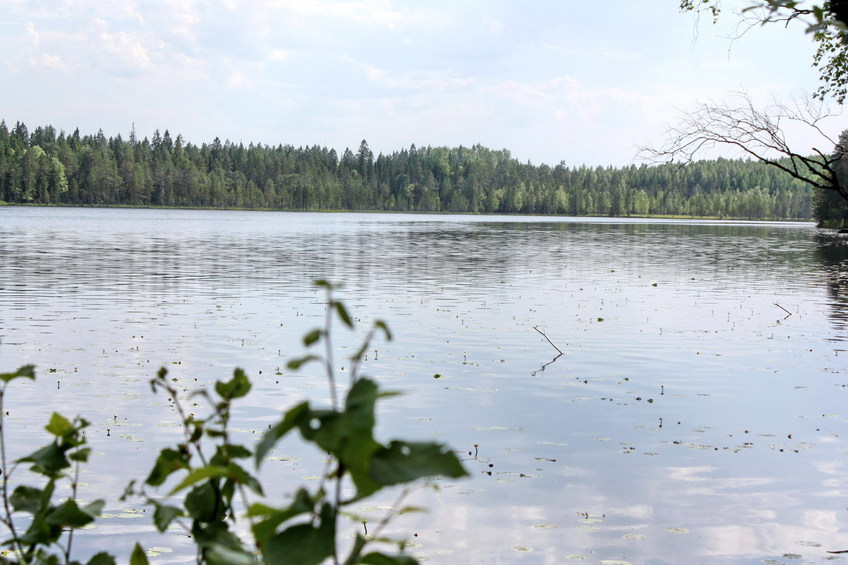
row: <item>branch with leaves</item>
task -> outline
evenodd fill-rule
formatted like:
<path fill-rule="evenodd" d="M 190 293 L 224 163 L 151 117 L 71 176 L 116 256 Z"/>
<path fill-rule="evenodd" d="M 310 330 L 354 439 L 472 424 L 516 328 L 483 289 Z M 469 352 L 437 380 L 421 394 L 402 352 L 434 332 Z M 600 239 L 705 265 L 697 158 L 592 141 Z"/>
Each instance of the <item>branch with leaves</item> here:
<path fill-rule="evenodd" d="M 314 361 L 323 365 L 330 388 L 330 407 L 315 407 L 304 401 L 287 410 L 252 449 L 233 441 L 230 424 L 233 405 L 248 396 L 252 385 L 244 371 L 236 368 L 230 381 L 216 381 L 213 391 L 199 390 L 186 396 L 169 382 L 164 367 L 150 383 L 154 392 L 164 392 L 180 418 L 183 436 L 176 446 L 162 449 L 143 483 L 130 482 L 122 498 L 141 496 L 153 509 L 153 523 L 161 533 L 178 524 L 196 544 L 196 563 L 214 565 L 318 565 L 329 560 L 335 565 L 414 565 L 418 561 L 404 551 L 405 541 L 384 538 L 382 531 L 398 515 L 419 510 L 402 504 L 412 485 L 439 477 L 460 478 L 468 475 L 455 453 L 441 443 L 395 440 L 385 444 L 374 439 L 377 401 L 395 394 L 381 390 L 375 381 L 359 374 L 365 354 L 378 333 L 391 340 L 389 328 L 381 321 L 375 322 L 352 358 L 351 380 L 345 391 L 338 391 L 333 362 L 333 324 L 338 320 L 351 331 L 355 325 L 344 304 L 333 296 L 338 287 L 323 280 L 315 283 L 328 296 L 324 327 L 308 332 L 302 341 L 307 348 L 325 342 L 325 355 L 310 354 L 288 362 L 292 370 Z M 0 447 L 2 514 L 0 523 L 9 532 L 2 545 L 12 548 L 8 556 L 0 557 L 0 563 L 81 565 L 70 559 L 74 530 L 91 523 L 105 504 L 101 499 L 81 507 L 76 503 L 78 468 L 91 455 L 83 433 L 89 422 L 78 417 L 71 420 L 54 413 L 45 429 L 54 437 L 50 444 L 7 465 L 4 401 L 8 384 L 18 379 L 35 379 L 34 367 L 29 364 L 12 373 L 0 374 Z M 282 508 L 265 502 L 263 484 L 255 477 L 269 452 L 283 439 L 295 433 L 328 457 L 328 465 L 316 489 L 299 488 Z M 354 523 L 357 533 L 344 558 L 339 552 L 340 517 L 353 517 L 350 506 L 395 485 L 401 488 L 395 505 L 383 515 L 370 535 L 357 531 L 363 520 Z M 47 478 L 44 488 L 21 485 L 9 494 L 9 479 L 20 464 L 30 464 L 30 471 Z M 196 398 L 206 400 L 208 415 L 199 417 L 184 408 L 184 401 Z M 57 505 L 52 501 L 58 481 L 70 480 L 71 497 Z M 149 565 L 144 549 L 136 542 L 130 555 L 129 565 Z M 115 565 L 114 557 L 102 551 L 91 558 L 85 565 Z M 19 512 L 32 515 L 25 532 L 14 519 Z M 369 550 L 374 543 L 395 545 L 395 551 Z M 167 502 L 151 491 L 168 487 Z M 236 524 L 244 518 L 248 522 L 249 536 Z"/>
<path fill-rule="evenodd" d="M 232 403 L 248 395 L 250 383 L 244 372 L 237 368 L 231 381 L 215 383 L 215 393 L 196 392 L 210 402 L 211 416 L 199 420 L 182 409 L 177 391 L 166 382 L 164 369 L 152 383 L 155 390 L 165 390 L 178 410 L 184 428 L 184 441 L 175 447 L 163 449 L 142 487 L 129 486 L 126 495 L 140 494 L 154 507 L 154 524 L 163 533 L 172 523 L 191 522 L 182 526 L 190 532 L 198 547 L 197 562 L 214 565 L 263 563 L 287 565 L 318 565 L 329 559 L 336 565 L 372 564 L 405 565 L 418 562 L 403 551 L 403 541 L 396 542 L 401 548 L 400 553 L 365 552 L 374 541 L 386 541 L 379 534 L 392 517 L 412 509 L 397 506 L 388 512 L 371 536 L 357 534 L 347 556 L 342 560 L 337 543 L 341 515 L 349 514 L 347 507 L 392 486 L 405 485 L 439 476 L 457 478 L 468 475 L 455 454 L 441 443 L 394 440 L 385 445 L 374 439 L 376 402 L 393 394 L 381 391 L 376 382 L 359 374 L 362 360 L 377 332 L 392 339 L 386 323 L 377 320 L 352 358 L 351 380 L 345 394 L 340 395 L 334 369 L 332 335 L 336 319 L 351 331 L 355 325 L 344 304 L 333 296 L 338 287 L 323 280 L 315 284 L 327 294 L 325 325 L 307 333 L 302 342 L 308 348 L 324 343 L 324 354 L 309 354 L 288 362 L 288 367 L 295 370 L 314 361 L 324 368 L 329 387 L 330 407 L 315 407 L 304 401 L 287 410 L 252 449 L 231 442 L 228 426 Z M 249 500 L 251 496 L 263 497 L 262 486 L 240 461 L 252 458 L 258 472 L 269 452 L 293 431 L 329 457 L 327 466 L 316 489 L 298 488 L 288 505 L 281 507 Z M 186 495 L 180 504 L 164 504 L 146 492 L 146 487 L 157 488 L 176 481 L 168 496 Z M 252 539 L 246 542 L 234 533 L 240 507 L 249 522 Z M 206 441 L 215 444 L 215 454 L 209 459 L 204 453 Z M 147 559 L 136 551 L 132 565 L 144 565 Z M 348 498 L 342 495 L 349 488 L 355 493 Z M 240 506 L 233 503 L 235 494 L 239 494 Z"/>
<path fill-rule="evenodd" d="M 822 100 L 831 97 L 841 106 L 848 95 L 848 4 L 841 0 L 829 0 L 819 3 L 806 3 L 796 0 L 752 0 L 751 5 L 743 9 L 738 15 L 744 30 L 737 35 L 740 37 L 755 27 L 770 24 L 778 24 L 787 27 L 794 22 L 802 22 L 805 26 L 805 32 L 811 35 L 816 46 L 812 65 L 820 70 L 820 84 L 814 96 Z M 722 11 L 720 0 L 680 0 L 679 10 L 699 13 L 706 12 L 711 16 L 714 23 L 718 21 Z"/>
<path fill-rule="evenodd" d="M 53 438 L 51 442 L 9 465 L 7 457 L 6 437 L 5 402 L 8 384 L 19 379 L 35 380 L 34 366 L 26 365 L 11 373 L 0 374 L 0 461 L 2 465 L 2 486 L 0 492 L 3 503 L 3 515 L 0 522 L 7 529 L 9 537 L 2 544 L 11 548 L 14 561 L 8 558 L 3 561 L 24 564 L 54 564 L 79 565 L 71 559 L 74 531 L 93 522 L 106 503 L 99 499 L 81 507 L 77 501 L 79 466 L 88 462 L 91 450 L 87 445 L 84 431 L 90 423 L 79 416 L 70 420 L 57 413 L 53 413 L 45 429 Z M 21 484 L 9 493 L 8 485 L 20 464 L 29 464 L 29 471 L 46 479 L 46 483 L 39 487 Z M 116 560 L 110 555 L 102 551 L 91 558 L 86 565 L 114 565 Z M 70 497 L 60 502 L 53 501 L 59 483 L 69 482 Z M 24 530 L 17 525 L 15 513 L 30 514 L 29 526 Z"/>

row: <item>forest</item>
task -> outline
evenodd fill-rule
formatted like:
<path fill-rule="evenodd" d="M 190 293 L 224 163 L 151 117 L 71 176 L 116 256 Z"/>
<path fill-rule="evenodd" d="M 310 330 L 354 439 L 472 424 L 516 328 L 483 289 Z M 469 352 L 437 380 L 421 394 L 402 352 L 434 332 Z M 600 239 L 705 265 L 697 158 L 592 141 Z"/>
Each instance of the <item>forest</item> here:
<path fill-rule="evenodd" d="M 718 159 L 687 164 L 608 166 L 530 164 L 517 161 L 507 149 L 493 150 L 477 145 L 469 147 L 415 147 L 375 156 L 364 139 L 355 151 L 347 148 L 339 155 L 334 149 L 317 146 L 238 144 L 218 139 L 197 146 L 166 130 L 139 140 L 133 128 L 128 136 L 82 135 L 78 129 L 69 134 L 47 125 L 30 130 L 19 121 L 10 129 L 3 120 L 0 124 L 0 201 L 10 204 L 270 209 L 289 210 L 336 210 L 569 215 L 576 216 L 680 216 L 767 220 L 810 220 L 821 206 L 815 202 L 813 189 L 771 166 L 748 160 Z"/>

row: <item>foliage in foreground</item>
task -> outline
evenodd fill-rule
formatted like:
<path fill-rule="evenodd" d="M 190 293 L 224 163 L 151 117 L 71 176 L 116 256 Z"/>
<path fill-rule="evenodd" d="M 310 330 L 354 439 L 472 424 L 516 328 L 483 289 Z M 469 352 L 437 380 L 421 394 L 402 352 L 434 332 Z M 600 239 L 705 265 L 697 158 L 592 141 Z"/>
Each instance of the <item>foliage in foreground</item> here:
<path fill-rule="evenodd" d="M 316 407 L 304 401 L 287 410 L 252 449 L 232 441 L 229 424 L 234 403 L 248 395 L 252 385 L 243 371 L 237 368 L 229 381 L 216 383 L 213 391 L 199 390 L 191 394 L 208 402 L 209 414 L 201 419 L 186 411 L 180 393 L 167 381 L 165 368 L 151 381 L 152 390 L 166 392 L 182 422 L 183 440 L 161 451 L 143 484 L 130 483 L 123 497 L 142 496 L 153 509 L 153 523 L 161 533 L 176 523 L 191 535 L 197 549 L 196 563 L 237 565 L 260 563 L 314 565 L 329 561 L 335 564 L 410 565 L 418 562 L 403 551 L 403 541 L 384 538 L 380 533 L 395 515 L 417 509 L 401 506 L 409 484 L 437 476 L 460 478 L 467 474 L 456 455 L 440 443 L 393 440 L 386 445 L 374 439 L 375 409 L 378 399 L 388 396 L 373 380 L 360 375 L 361 361 L 377 332 L 391 339 L 387 325 L 377 321 L 353 357 L 349 385 L 339 388 L 333 368 L 332 326 L 335 319 L 351 330 L 355 326 L 343 303 L 333 298 L 334 285 L 319 280 L 316 284 L 328 293 L 325 325 L 308 333 L 302 340 L 307 348 L 323 343 L 325 353 L 308 355 L 288 363 L 292 370 L 312 361 L 324 365 L 330 390 L 330 407 Z M 4 473 L 2 484 L 2 524 L 7 528 L 6 553 L 0 562 L 28 564 L 76 564 L 71 558 L 74 531 L 94 521 L 104 504 L 101 499 L 82 507 L 76 503 L 78 466 L 88 462 L 89 452 L 83 431 L 89 423 L 78 417 L 72 420 L 54 413 L 46 429 L 54 438 L 49 444 L 7 466 L 3 402 L 8 384 L 19 378 L 35 379 L 34 367 L 30 365 L 0 376 L 0 452 Z M 314 490 L 300 486 L 285 506 L 274 506 L 265 501 L 263 485 L 248 467 L 258 471 L 266 455 L 283 438 L 294 433 L 327 455 L 325 472 Z M 368 536 L 358 533 L 349 548 L 339 548 L 340 519 L 352 505 L 389 487 L 404 486 L 397 502 Z M 30 471 L 47 479 L 44 488 L 21 485 L 8 493 L 9 478 L 20 464 L 30 464 Z M 57 504 L 54 494 L 59 481 L 69 482 L 71 496 Z M 100 552 L 87 561 L 88 565 L 115 564 L 114 556 Z M 130 556 L 130 565 L 144 565 L 148 559 L 138 543 Z M 390 552 L 370 548 L 373 543 L 395 546 Z M 153 491 L 167 487 L 167 503 Z M 23 515 L 29 515 L 27 530 L 20 526 Z M 249 527 L 240 527 L 243 519 Z"/>

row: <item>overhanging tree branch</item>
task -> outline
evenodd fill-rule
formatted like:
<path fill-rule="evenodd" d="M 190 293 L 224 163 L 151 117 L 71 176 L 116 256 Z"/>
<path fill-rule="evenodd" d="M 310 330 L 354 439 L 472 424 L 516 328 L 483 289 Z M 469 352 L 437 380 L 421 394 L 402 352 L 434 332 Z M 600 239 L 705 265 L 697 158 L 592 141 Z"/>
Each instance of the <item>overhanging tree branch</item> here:
<path fill-rule="evenodd" d="M 762 109 L 758 108 L 746 92 L 736 92 L 727 101 L 720 103 L 702 103 L 694 111 L 683 114 L 679 124 L 668 128 L 666 133 L 667 143 L 660 148 L 642 147 L 639 152 L 641 157 L 653 163 L 691 163 L 707 151 L 719 145 L 735 147 L 751 158 L 782 170 L 792 177 L 818 189 L 835 191 L 848 201 L 848 188 L 837 174 L 837 165 L 848 153 L 848 147 L 844 147 L 825 132 L 821 122 L 835 115 L 821 102 L 807 98 L 795 101 L 790 105 L 774 101 Z M 831 154 L 814 147 L 811 155 L 793 151 L 786 139 L 785 130 L 788 125 L 800 125 L 818 135 L 827 146 L 836 148 Z"/>

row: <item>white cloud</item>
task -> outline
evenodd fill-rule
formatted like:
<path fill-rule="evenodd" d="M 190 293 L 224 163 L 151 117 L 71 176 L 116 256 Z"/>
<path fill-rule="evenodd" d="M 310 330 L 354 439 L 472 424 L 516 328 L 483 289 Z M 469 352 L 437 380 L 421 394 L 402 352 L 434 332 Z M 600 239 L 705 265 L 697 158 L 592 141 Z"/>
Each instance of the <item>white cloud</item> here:
<path fill-rule="evenodd" d="M 26 35 L 29 42 L 31 48 L 37 48 L 40 42 L 40 36 L 36 30 L 35 25 L 31 20 L 26 23 Z"/>
<path fill-rule="evenodd" d="M 394 29 L 404 20 L 404 12 L 391 7 L 391 2 L 371 1 L 305 0 L 280 0 L 269 2 L 269 5 L 290 10 L 301 16 L 312 18 L 337 18 L 372 26 Z"/>
<path fill-rule="evenodd" d="M 125 32 L 110 32 L 108 22 L 100 19 L 96 19 L 93 26 L 96 31 L 92 37 L 92 47 L 98 53 L 105 67 L 111 71 L 120 72 L 128 72 L 149 71 L 155 67 L 147 49 L 142 44 L 142 39 L 139 35 Z"/>
<path fill-rule="evenodd" d="M 290 55 L 288 51 L 282 49 L 276 48 L 272 48 L 269 57 L 270 61 L 284 61 L 289 59 Z"/>
<path fill-rule="evenodd" d="M 445 90 L 457 88 L 466 88 L 474 84 L 473 79 L 467 78 L 442 76 L 443 73 L 426 72 L 410 73 L 396 73 L 367 64 L 359 64 L 369 80 L 378 85 L 394 89 L 411 90 Z"/>
<path fill-rule="evenodd" d="M 59 56 L 51 54 L 42 54 L 40 61 L 40 65 L 46 68 L 59 71 L 63 71 L 68 70 L 67 66 L 62 60 Z"/>
<path fill-rule="evenodd" d="M 611 11 L 585 3 L 576 7 L 549 0 L 526 6 L 500 0 L 410 2 L 403 0 L 257 0 L 210 2 L 199 0 L 128 0 L 118 3 L 89 0 L 63 0 L 49 10 L 27 1 L 0 4 L 0 80 L 21 84 L 20 101 L 27 100 L 27 90 L 52 82 L 61 71 L 66 85 L 84 100 L 100 99 L 89 114 L 71 109 L 74 103 L 54 88 L 37 91 L 45 107 L 68 108 L 68 118 L 85 130 L 132 122 L 128 108 L 143 108 L 156 99 L 156 110 L 145 110 L 158 127 L 182 132 L 187 139 L 203 143 L 213 124 L 226 124 L 232 132 L 215 125 L 215 135 L 264 142 L 318 143 L 341 149 L 366 137 L 375 151 L 392 151 L 411 143 L 441 145 L 482 143 L 537 162 L 627 163 L 638 145 L 659 142 L 666 125 L 698 99 L 716 98 L 729 88 L 765 89 L 780 97 L 799 85 L 816 86 L 804 48 L 811 42 L 803 33 L 782 30 L 774 35 L 751 32 L 759 40 L 750 43 L 747 37 L 734 44 L 728 60 L 728 42 L 707 28 L 694 43 L 690 20 L 659 0 Z M 8 119 L 22 119 L 31 106 L 3 102 Z M 179 123 L 162 123 L 165 110 Z M 103 99 L 105 93 L 115 93 L 115 103 Z M 175 91 L 191 94 L 173 97 Z"/>
<path fill-rule="evenodd" d="M 243 88 L 249 86 L 249 81 L 243 71 L 238 70 L 230 74 L 229 81 L 230 87 Z"/>

